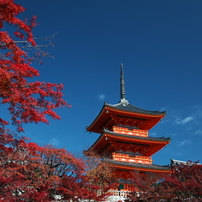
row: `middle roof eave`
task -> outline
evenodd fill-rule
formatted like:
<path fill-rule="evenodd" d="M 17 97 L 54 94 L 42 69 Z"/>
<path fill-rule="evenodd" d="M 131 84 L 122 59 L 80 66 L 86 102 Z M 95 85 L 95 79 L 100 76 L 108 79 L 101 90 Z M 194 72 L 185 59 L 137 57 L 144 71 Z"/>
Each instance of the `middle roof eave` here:
<path fill-rule="evenodd" d="M 128 135 L 112 132 L 114 131 L 110 131 L 106 129 L 104 129 L 102 134 L 111 134 L 115 136 L 120 137 L 139 140 L 144 140 L 142 141 L 146 140 L 154 142 L 170 142 L 171 139 L 169 138 L 159 137 L 161 138 L 149 137 L 144 137 L 132 135 Z"/>
<path fill-rule="evenodd" d="M 130 141 L 130 143 L 140 142 L 144 144 L 152 144 L 165 145 L 169 144 L 171 139 L 170 138 L 166 138 L 162 137 L 163 138 L 145 137 L 141 137 L 129 135 L 125 135 L 117 133 L 115 133 L 111 131 L 104 129 L 102 134 L 100 135 L 96 141 L 89 149 L 89 150 L 91 149 L 100 148 L 105 147 L 108 143 L 109 145 L 109 141 L 108 137 L 110 136 L 110 140 L 111 138 L 117 141 L 123 141 L 125 142 Z"/>

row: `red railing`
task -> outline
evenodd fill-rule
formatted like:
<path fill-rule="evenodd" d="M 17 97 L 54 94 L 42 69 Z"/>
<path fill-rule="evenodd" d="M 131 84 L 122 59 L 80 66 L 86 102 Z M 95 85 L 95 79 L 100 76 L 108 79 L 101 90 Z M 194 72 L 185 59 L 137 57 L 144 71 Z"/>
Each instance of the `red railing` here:
<path fill-rule="evenodd" d="M 152 164 L 152 159 L 151 157 L 141 156 L 130 156 L 129 154 L 113 153 L 112 156 L 113 160 L 119 161 L 130 162 L 135 163 L 148 164 Z"/>
<path fill-rule="evenodd" d="M 148 137 L 148 131 L 146 130 L 135 129 L 131 129 L 115 126 L 113 128 L 113 132 L 121 134 L 130 135 L 144 137 Z"/>

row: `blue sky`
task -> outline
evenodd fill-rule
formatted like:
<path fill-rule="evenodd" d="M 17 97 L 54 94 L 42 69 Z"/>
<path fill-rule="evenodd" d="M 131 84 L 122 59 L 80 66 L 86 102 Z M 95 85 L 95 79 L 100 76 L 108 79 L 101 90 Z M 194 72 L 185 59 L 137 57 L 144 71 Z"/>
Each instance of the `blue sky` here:
<path fill-rule="evenodd" d="M 57 110 L 62 119 L 58 121 L 50 121 L 50 125 L 40 124 L 29 124 L 25 126 L 25 135 L 41 145 L 51 143 L 55 146 L 62 147 L 78 155 L 93 144 L 99 135 L 85 131 L 85 127 L 90 125 L 101 109 L 105 101 L 111 104 L 118 103 L 120 99 L 119 92 L 120 63 L 124 63 L 126 98 L 132 105 L 149 110 L 167 110 L 167 116 L 149 132 L 152 137 L 171 137 L 171 144 L 153 156 L 154 163 L 162 165 L 169 164 L 171 158 L 182 160 L 202 161 L 201 155 L 202 151 L 202 95 L 201 91 L 202 81 L 202 0 L 196 0 L 171 0 L 167 1 L 157 0 L 63 0 L 54 1 L 48 0 L 40 0 L 31 1 L 19 0 L 15 2 L 22 4 L 27 10 L 22 16 L 30 17 L 36 15 L 40 24 L 35 28 L 34 33 L 37 38 L 57 34 L 53 40 L 55 47 L 48 49 L 55 59 L 48 59 L 41 65 L 33 65 L 40 70 L 41 74 L 39 80 L 56 83 L 62 83 L 66 86 L 64 90 L 65 100 L 72 105 L 72 109 L 61 109 Z"/>

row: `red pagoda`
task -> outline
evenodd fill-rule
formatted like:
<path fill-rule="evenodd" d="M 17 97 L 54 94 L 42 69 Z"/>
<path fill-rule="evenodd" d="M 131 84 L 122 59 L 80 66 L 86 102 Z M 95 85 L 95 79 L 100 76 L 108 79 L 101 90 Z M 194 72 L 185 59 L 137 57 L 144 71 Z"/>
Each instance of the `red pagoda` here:
<path fill-rule="evenodd" d="M 130 191 L 134 191 L 134 187 L 130 183 L 126 183 L 131 177 L 131 171 L 138 171 L 142 173 L 148 172 L 159 173 L 170 173 L 170 170 L 168 166 L 164 166 L 154 165 L 151 156 L 166 146 L 170 142 L 170 138 L 157 138 L 149 136 L 149 130 L 155 126 L 166 114 L 166 112 L 154 111 L 148 111 L 132 105 L 125 99 L 125 88 L 123 70 L 123 66 L 121 63 L 120 93 L 121 97 L 120 103 L 114 105 L 105 103 L 100 112 L 91 125 L 87 127 L 87 131 L 93 132 L 101 134 L 97 140 L 87 151 L 93 151 L 103 157 L 114 169 L 115 175 L 120 184 L 119 189 Z M 125 183 L 120 183 L 124 181 L 125 180 Z"/>

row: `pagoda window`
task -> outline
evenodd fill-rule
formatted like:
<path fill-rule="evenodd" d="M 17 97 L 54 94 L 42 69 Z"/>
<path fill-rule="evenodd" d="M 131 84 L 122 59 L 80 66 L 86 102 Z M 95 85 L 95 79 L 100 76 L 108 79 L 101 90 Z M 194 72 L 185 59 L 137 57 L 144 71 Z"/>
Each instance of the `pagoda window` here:
<path fill-rule="evenodd" d="M 120 184 L 119 183 L 118 190 L 124 189 L 124 184 Z"/>

